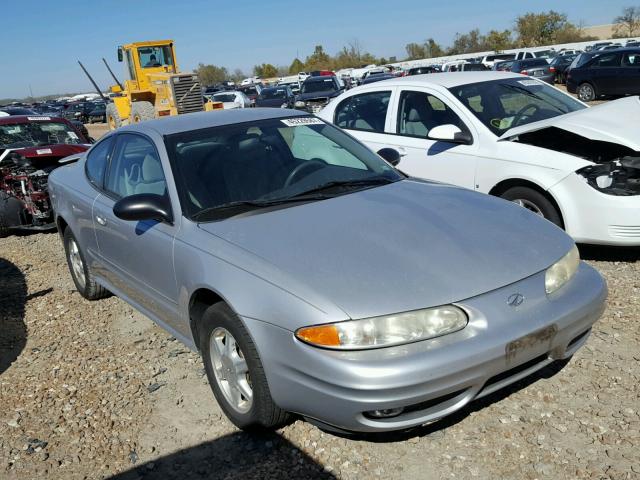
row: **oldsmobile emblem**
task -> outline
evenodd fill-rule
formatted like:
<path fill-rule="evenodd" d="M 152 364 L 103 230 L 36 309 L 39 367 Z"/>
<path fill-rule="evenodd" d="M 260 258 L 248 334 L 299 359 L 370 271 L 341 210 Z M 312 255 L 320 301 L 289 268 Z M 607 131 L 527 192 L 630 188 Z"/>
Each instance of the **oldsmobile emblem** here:
<path fill-rule="evenodd" d="M 513 293 L 515 294 L 510 295 L 507 300 L 507 304 L 512 307 L 516 307 L 521 305 L 523 302 L 525 298 L 522 294 L 518 293 Z"/>

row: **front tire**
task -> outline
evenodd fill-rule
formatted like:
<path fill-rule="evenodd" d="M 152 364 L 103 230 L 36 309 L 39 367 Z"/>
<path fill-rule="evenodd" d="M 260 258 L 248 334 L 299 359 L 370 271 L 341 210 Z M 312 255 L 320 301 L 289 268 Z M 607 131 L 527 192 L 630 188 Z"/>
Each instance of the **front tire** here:
<path fill-rule="evenodd" d="M 91 300 L 95 300 L 109 296 L 110 292 L 96 282 L 91 270 L 85 260 L 85 257 L 75 237 L 69 228 L 65 228 L 63 239 L 68 266 L 73 280 L 77 290 L 85 299 Z"/>
<path fill-rule="evenodd" d="M 543 194 L 531 188 L 519 186 L 510 188 L 501 195 L 501 198 L 511 201 L 550 221 L 559 227 L 563 229 L 563 222 L 560 213 L 553 203 Z"/>
<path fill-rule="evenodd" d="M 579 99 L 584 102 L 589 102 L 595 100 L 596 96 L 596 92 L 594 87 L 590 83 L 586 82 L 579 85 L 577 91 L 577 95 Z"/>
<path fill-rule="evenodd" d="M 199 327 L 199 337 L 200 349 L 208 379 L 215 397 L 223 411 L 232 423 L 242 429 L 274 429 L 284 424 L 290 415 L 275 405 L 271 396 L 262 364 L 255 345 L 248 332 L 236 314 L 225 303 L 218 303 L 206 309 Z"/>
<path fill-rule="evenodd" d="M 122 126 L 122 120 L 118 111 L 114 103 L 109 103 L 106 107 L 106 120 L 110 128 L 110 130 L 114 130 Z"/>
<path fill-rule="evenodd" d="M 139 123 L 144 121 L 151 120 L 156 118 L 156 112 L 154 106 L 150 102 L 144 101 L 140 101 L 132 103 L 130 117 L 131 120 L 130 123 L 133 124 Z"/>

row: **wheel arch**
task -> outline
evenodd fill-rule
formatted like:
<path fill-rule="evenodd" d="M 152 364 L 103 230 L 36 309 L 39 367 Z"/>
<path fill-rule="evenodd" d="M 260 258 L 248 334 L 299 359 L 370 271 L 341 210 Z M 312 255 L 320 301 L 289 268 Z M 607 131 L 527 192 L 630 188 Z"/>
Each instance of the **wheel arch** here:
<path fill-rule="evenodd" d="M 551 193 L 532 181 L 520 178 L 511 178 L 502 181 L 495 185 L 488 193 L 494 196 L 499 197 L 512 187 L 525 187 L 530 188 L 545 196 L 553 205 L 559 213 L 563 227 L 565 226 L 565 216 L 563 210 L 557 201 Z"/>
<path fill-rule="evenodd" d="M 58 215 L 56 219 L 56 226 L 59 234 L 61 238 L 63 238 L 66 228 L 68 228 L 68 222 L 60 215 Z"/>
<path fill-rule="evenodd" d="M 198 326 L 207 308 L 217 303 L 223 302 L 229 306 L 233 310 L 231 306 L 220 294 L 209 288 L 202 287 L 195 290 L 191 295 L 188 305 L 189 323 L 195 348 L 199 350 L 199 333 Z"/>

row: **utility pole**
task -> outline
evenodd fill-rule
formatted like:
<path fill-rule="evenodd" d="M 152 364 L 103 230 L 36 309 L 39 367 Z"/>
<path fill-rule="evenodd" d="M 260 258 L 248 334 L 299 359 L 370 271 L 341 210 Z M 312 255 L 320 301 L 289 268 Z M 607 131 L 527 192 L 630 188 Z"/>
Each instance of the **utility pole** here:
<path fill-rule="evenodd" d="M 33 93 L 32 88 L 30 83 L 29 85 L 30 97 L 33 98 Z"/>

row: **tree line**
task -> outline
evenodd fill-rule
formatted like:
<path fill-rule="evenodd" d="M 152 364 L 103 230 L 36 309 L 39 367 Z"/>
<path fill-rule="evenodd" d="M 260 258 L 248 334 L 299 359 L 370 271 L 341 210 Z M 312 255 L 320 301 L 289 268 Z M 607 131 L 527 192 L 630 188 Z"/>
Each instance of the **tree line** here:
<path fill-rule="evenodd" d="M 445 47 L 431 38 L 419 43 L 410 43 L 405 46 L 406 57 L 401 60 L 412 60 L 486 51 L 499 51 L 508 49 L 596 40 L 597 37 L 585 35 L 582 26 L 570 22 L 566 14 L 552 10 L 541 13 L 526 13 L 515 18 L 513 29 L 493 30 L 483 34 L 478 28 L 466 33 L 456 33 L 452 45 Z M 368 52 L 356 40 L 344 47 L 334 55 L 327 53 L 322 45 L 316 45 L 313 52 L 304 59 L 296 58 L 288 65 L 278 66 L 268 63 L 253 66 L 253 75 L 263 78 L 271 78 L 317 70 L 337 70 L 371 64 L 384 64 L 398 61 L 395 57 L 390 58 L 378 57 Z M 625 7 L 621 14 L 614 19 L 614 36 L 619 38 L 640 36 L 640 7 Z M 201 64 L 195 69 L 204 85 L 211 85 L 227 80 L 239 81 L 248 76 L 239 68 L 230 73 L 225 67 Z"/>

